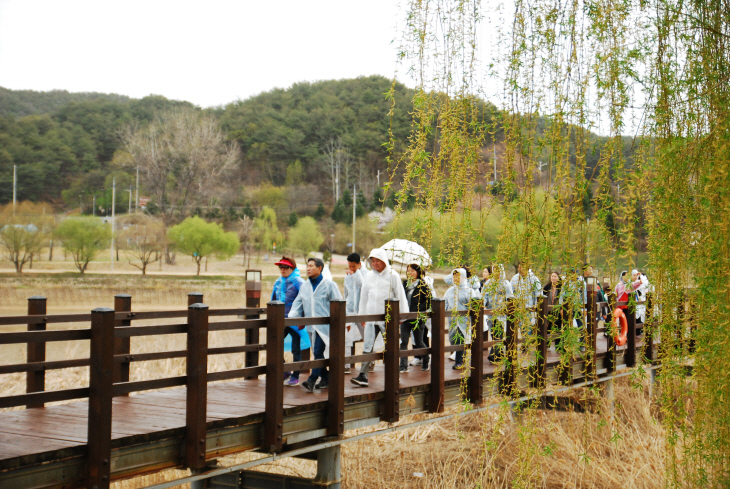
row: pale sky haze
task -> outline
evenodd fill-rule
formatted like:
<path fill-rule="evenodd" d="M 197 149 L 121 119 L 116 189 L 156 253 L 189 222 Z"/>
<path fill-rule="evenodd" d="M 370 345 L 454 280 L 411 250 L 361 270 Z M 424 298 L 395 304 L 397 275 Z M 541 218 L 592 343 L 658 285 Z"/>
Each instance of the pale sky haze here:
<path fill-rule="evenodd" d="M 297 82 L 347 78 L 377 74 L 393 78 L 396 68 L 398 26 L 403 24 L 397 0 L 370 0 L 366 2 L 319 0 L 305 1 L 281 0 L 268 2 L 241 0 L 195 2 L 159 0 L 96 1 L 0 0 L 0 86 L 11 89 L 49 90 L 60 89 L 76 92 L 95 92 L 116 93 L 140 98 L 151 93 L 163 95 L 170 99 L 186 100 L 203 107 L 222 105 L 276 88 L 286 88 Z"/>

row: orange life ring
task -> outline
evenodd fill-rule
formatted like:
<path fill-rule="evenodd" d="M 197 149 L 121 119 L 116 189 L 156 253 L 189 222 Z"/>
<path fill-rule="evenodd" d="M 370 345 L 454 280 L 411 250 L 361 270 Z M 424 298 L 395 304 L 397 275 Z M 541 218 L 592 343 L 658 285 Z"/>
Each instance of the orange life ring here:
<path fill-rule="evenodd" d="M 616 308 L 613 312 L 613 318 L 618 322 L 617 327 L 620 327 L 619 335 L 614 337 L 614 341 L 616 345 L 621 346 L 625 345 L 627 341 L 628 326 L 626 317 L 622 309 Z"/>

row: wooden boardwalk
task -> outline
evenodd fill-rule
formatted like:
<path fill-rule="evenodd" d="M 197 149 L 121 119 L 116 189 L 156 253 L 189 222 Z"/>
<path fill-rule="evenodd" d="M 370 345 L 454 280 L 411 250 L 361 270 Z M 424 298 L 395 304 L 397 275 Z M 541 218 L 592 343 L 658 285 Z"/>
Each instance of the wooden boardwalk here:
<path fill-rule="evenodd" d="M 498 371 L 487 359 L 488 348 L 495 342 L 477 335 L 472 350 L 480 355 L 471 359 L 471 371 L 453 370 L 447 352 L 465 348 L 445 345 L 444 336 L 432 338 L 432 370 L 422 371 L 419 365 L 400 375 L 396 369 L 401 355 L 397 349 L 381 353 L 299 363 L 301 370 L 327 363 L 331 372 L 330 389 L 308 392 L 300 386 L 284 387 L 281 381 L 284 369 L 293 369 L 295 364 L 283 364 L 283 326 L 284 319 L 279 309 L 269 309 L 266 320 L 255 319 L 207 324 L 207 310 L 191 306 L 187 325 L 144 326 L 133 328 L 121 322 L 119 313 L 110 312 L 117 323 L 110 328 L 116 337 L 188 332 L 188 375 L 183 378 L 135 382 L 117 376 L 133 358 L 119 353 L 119 341 L 109 361 L 116 359 L 115 381 L 94 366 L 94 331 L 102 331 L 100 319 L 92 323 L 91 385 L 88 389 L 63 391 L 85 399 L 58 405 L 0 412 L 0 487 L 68 488 L 93 485 L 88 481 L 97 475 L 101 487 L 113 480 L 174 467 L 204 467 L 205 461 L 248 450 L 278 451 L 385 421 L 397 421 L 400 416 L 422 412 L 442 412 L 445 406 L 460 402 L 461 382 L 468 383 L 469 400 L 479 405 L 487 396 L 505 394 L 505 386 L 511 383 L 516 392 L 531 385 L 523 372 Z M 259 351 L 265 346 L 232 347 L 215 350 L 201 344 L 205 355 L 197 360 L 190 352 L 197 351 L 194 333 L 255 327 L 267 330 L 267 366 L 252 365 L 240 370 L 206 375 L 199 381 L 191 367 L 207 364 L 207 354 Z M 586 371 L 594 378 L 634 364 L 641 339 L 615 349 L 594 324 L 590 330 L 596 353 L 592 360 L 573 359 L 571 383 L 586 380 Z M 344 361 L 360 362 L 375 356 L 383 360 L 370 375 L 370 387 L 362 388 L 348 382 L 358 371 L 344 375 Z M 535 363 L 535 352 L 519 353 L 519 343 L 509 324 L 504 345 L 525 366 Z M 1 399 L 7 405 L 50 402 L 58 392 L 41 392 Z M 0 333 L 0 343 L 24 342 L 37 337 L 39 341 L 62 340 L 64 331 L 44 336 L 27 336 L 34 333 Z M 543 375 L 548 385 L 559 381 L 556 367 L 560 356 L 548 350 Z M 444 331 L 446 314 L 441 301 L 435 301 L 434 322 Z M 333 302 L 331 324 L 345 323 L 344 309 Z M 398 345 L 396 328 L 389 327 L 385 344 Z M 334 334 L 331 343 L 344 349 L 344 335 Z M 106 379 L 106 387 L 94 390 L 96 370 L 97 378 Z M 210 316 L 232 315 L 232 311 L 210 311 Z M 539 328 L 547 339 L 544 319 L 538 319 Z M 25 365 L 28 371 L 39 371 L 32 362 Z M 154 313 L 136 313 L 139 318 L 152 317 Z M 20 318 L 34 324 L 36 316 Z M 547 341 L 540 341 L 537 348 L 547 348 Z M 92 465 L 97 463 L 101 471 L 94 473 Z M 389 325 L 398 324 L 398 313 Z M 182 356 L 173 351 L 167 357 Z M 191 411 L 203 414 L 191 418 Z M 276 380 L 267 386 L 267 377 Z M 168 311 L 164 317 L 176 317 Z M 43 322 L 53 322 L 46 315 Z"/>

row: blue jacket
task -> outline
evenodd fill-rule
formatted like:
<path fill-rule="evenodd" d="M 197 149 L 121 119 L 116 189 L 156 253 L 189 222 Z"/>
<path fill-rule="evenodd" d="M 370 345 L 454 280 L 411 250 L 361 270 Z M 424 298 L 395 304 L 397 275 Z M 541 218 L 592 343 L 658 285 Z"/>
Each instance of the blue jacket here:
<path fill-rule="evenodd" d="M 287 278 L 279 277 L 274 284 L 271 297 L 271 301 L 280 301 L 285 303 L 285 314 L 288 317 L 290 311 L 293 303 L 299 293 L 301 286 L 304 282 L 300 275 L 300 270 L 295 268 Z"/>

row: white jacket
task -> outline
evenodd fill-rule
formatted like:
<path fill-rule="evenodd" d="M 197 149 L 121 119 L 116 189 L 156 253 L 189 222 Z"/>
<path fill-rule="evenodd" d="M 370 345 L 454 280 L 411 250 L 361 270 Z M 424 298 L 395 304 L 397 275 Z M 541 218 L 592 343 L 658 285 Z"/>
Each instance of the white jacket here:
<path fill-rule="evenodd" d="M 479 292 L 472 288 L 472 283 L 466 278 L 466 271 L 462 268 L 454 270 L 451 275 L 455 272 L 460 273 L 460 281 L 459 285 L 452 285 L 446 292 L 444 297 L 445 301 L 445 307 L 447 311 L 465 311 L 469 310 L 471 300 L 480 298 Z M 461 330 L 461 334 L 468 339 L 470 333 L 469 328 L 471 321 L 469 317 L 456 317 L 448 318 L 449 329 L 453 330 L 455 325 Z"/>
<path fill-rule="evenodd" d="M 312 289 L 311 281 L 307 280 L 301 287 L 298 295 L 293 304 L 289 314 L 289 318 L 298 317 L 330 317 L 330 301 L 343 299 L 337 286 L 333 281 L 323 278 L 315 290 Z M 307 326 L 307 332 L 316 331 L 328 343 L 330 324 L 321 325 Z"/>
<path fill-rule="evenodd" d="M 510 282 L 513 289 L 514 297 L 521 302 L 524 301 L 524 307 L 528 308 L 537 305 L 537 297 L 542 295 L 542 286 L 540 281 L 531 270 L 529 270 L 527 276 L 523 277 L 518 273 L 514 275 Z"/>
<path fill-rule="evenodd" d="M 378 273 L 374 270 L 370 270 L 365 275 L 360 293 L 360 300 L 358 310 L 359 315 L 385 314 L 385 300 L 392 298 L 399 300 L 399 309 L 400 313 L 409 313 L 409 307 L 407 297 L 399 274 L 391 268 L 386 252 L 378 248 L 372 250 L 370 256 L 379 259 L 384 262 L 386 266 L 383 271 Z"/>
<path fill-rule="evenodd" d="M 506 326 L 506 300 L 514 297 L 512 286 L 510 282 L 506 280 L 505 272 L 502 265 L 494 265 L 492 277 L 486 281 L 482 290 L 484 305 L 487 309 L 497 312 L 496 317 Z"/>

